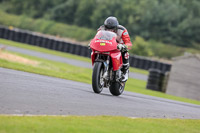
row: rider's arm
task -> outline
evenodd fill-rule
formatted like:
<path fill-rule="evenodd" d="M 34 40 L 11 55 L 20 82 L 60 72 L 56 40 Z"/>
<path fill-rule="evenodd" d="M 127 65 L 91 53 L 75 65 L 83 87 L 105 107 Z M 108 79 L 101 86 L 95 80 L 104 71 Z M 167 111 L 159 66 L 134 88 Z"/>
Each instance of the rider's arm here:
<path fill-rule="evenodd" d="M 128 48 L 129 50 L 131 48 L 132 44 L 130 38 L 130 37 L 127 30 L 125 29 L 122 34 L 122 39 L 124 43 Z"/>

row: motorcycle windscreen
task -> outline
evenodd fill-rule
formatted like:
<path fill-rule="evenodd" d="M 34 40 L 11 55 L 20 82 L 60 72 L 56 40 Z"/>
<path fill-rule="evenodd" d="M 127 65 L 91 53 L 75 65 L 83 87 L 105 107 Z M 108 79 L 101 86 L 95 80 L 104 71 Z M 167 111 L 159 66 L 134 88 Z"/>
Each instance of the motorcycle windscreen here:
<path fill-rule="evenodd" d="M 109 31 L 101 30 L 99 31 L 98 31 L 95 37 L 91 42 L 90 47 L 95 50 L 101 52 L 105 52 L 115 50 L 117 49 L 117 44 L 116 40 L 117 36 L 116 33 Z"/>

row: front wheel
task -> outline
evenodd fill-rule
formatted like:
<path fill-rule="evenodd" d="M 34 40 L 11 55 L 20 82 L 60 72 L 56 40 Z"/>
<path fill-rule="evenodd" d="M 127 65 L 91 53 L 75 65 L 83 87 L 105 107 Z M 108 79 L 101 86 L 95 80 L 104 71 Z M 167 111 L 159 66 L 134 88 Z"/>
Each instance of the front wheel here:
<path fill-rule="evenodd" d="M 125 85 L 125 82 L 124 85 L 122 85 L 118 82 L 114 81 L 115 82 L 112 82 L 109 88 L 110 91 L 112 95 L 117 96 L 121 95 L 123 93 Z"/>
<path fill-rule="evenodd" d="M 92 79 L 92 83 L 93 91 L 96 93 L 100 93 L 103 89 L 104 84 L 103 77 L 104 68 L 102 62 L 95 62 L 93 70 Z"/>

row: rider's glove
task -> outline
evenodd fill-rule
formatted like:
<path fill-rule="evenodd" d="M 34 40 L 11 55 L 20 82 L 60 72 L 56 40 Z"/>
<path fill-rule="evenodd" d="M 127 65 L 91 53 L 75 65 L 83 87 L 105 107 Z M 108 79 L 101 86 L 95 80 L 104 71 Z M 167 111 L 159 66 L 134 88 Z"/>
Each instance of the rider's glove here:
<path fill-rule="evenodd" d="M 127 51 L 127 47 L 126 46 L 122 44 L 118 44 L 117 46 L 117 50 L 118 49 L 123 52 Z"/>

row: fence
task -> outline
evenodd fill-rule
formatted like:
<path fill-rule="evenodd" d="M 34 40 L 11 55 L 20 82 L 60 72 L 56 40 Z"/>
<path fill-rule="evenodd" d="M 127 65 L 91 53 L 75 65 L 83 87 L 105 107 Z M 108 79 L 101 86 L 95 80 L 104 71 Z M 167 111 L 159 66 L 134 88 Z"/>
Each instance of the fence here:
<path fill-rule="evenodd" d="M 85 46 L 71 43 L 54 37 L 50 37 L 33 32 L 25 30 L 17 29 L 18 28 L 10 29 L 9 28 L 2 26 L 0 26 L 0 38 L 2 38 L 14 41 L 28 44 L 46 48 L 63 52 L 65 52 L 73 54 L 90 58 L 91 54 L 91 50 L 89 49 Z M 151 68 L 158 69 L 163 72 L 170 71 L 171 67 L 171 64 L 164 63 L 146 58 L 141 56 L 131 55 L 130 58 L 130 66 L 133 67 L 141 69 L 148 70 Z"/>

